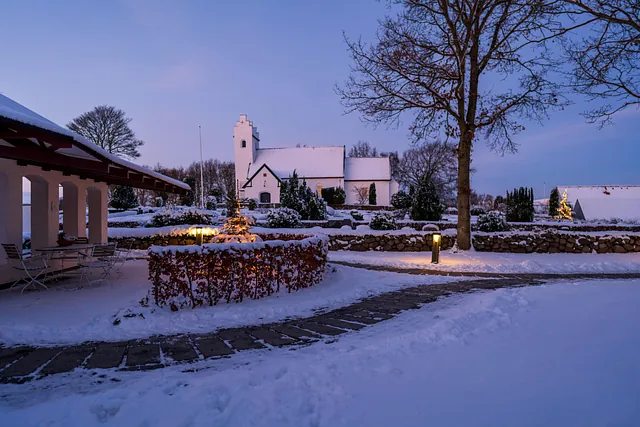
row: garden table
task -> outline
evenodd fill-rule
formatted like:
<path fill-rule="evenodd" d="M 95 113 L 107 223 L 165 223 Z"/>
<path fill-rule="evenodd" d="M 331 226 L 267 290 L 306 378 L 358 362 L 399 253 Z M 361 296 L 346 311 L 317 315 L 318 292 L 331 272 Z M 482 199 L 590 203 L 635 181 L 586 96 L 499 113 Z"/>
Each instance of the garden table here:
<path fill-rule="evenodd" d="M 77 256 L 67 256 L 66 253 L 74 253 L 79 254 L 83 253 L 92 248 L 94 244 L 83 243 L 81 244 L 73 244 L 65 246 L 59 246 L 43 247 L 35 250 L 38 252 L 41 252 L 47 254 L 49 259 L 55 260 L 57 259 L 62 260 L 63 265 L 65 259 L 77 259 Z M 52 255 L 56 253 L 60 253 L 64 254 L 60 257 L 53 257 Z"/>

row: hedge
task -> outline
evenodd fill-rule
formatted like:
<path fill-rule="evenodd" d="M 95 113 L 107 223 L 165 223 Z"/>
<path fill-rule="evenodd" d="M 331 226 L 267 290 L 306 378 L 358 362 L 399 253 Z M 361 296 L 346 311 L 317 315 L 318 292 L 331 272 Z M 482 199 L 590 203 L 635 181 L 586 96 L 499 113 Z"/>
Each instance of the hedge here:
<path fill-rule="evenodd" d="M 315 236 L 300 240 L 223 244 L 206 244 L 202 246 L 154 246 L 149 249 L 149 279 L 153 285 L 149 294 L 142 302 L 144 306 L 151 300 L 159 306 L 170 306 L 173 311 L 186 307 L 194 308 L 206 305 L 212 306 L 222 300 L 228 302 L 240 302 L 246 298 L 257 299 L 276 293 L 283 287 L 289 292 L 312 286 L 320 282 L 323 278 L 327 257 L 329 240 L 327 236 Z"/>

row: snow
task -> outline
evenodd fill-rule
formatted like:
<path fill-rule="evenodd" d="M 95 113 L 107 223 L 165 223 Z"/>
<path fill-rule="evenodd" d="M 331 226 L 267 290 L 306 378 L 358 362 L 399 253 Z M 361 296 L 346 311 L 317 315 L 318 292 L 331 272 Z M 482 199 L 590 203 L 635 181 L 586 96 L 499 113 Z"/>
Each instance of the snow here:
<path fill-rule="evenodd" d="M 256 150 L 256 157 L 249 170 L 248 177 L 251 178 L 263 165 L 267 165 L 276 175 L 279 178 L 284 179 L 288 178 L 295 170 L 300 178 L 340 178 L 344 177 L 343 163 L 344 155 L 344 146 L 318 146 L 316 147 L 272 148 L 260 149 Z"/>
<path fill-rule="evenodd" d="M 219 234 L 219 229 L 210 225 L 177 225 L 175 226 L 155 227 L 123 228 L 108 228 L 108 238 L 138 238 L 154 236 L 176 236 L 188 234 L 195 236 L 196 231 L 196 227 L 202 227 L 204 236 Z"/>
<path fill-rule="evenodd" d="M 561 196 L 566 189 L 568 200 L 575 209 L 578 200 L 586 220 L 608 220 L 614 218 L 621 219 L 625 221 L 640 221 L 640 186 L 616 186 L 557 186 Z"/>
<path fill-rule="evenodd" d="M 75 141 L 89 150 L 107 159 L 116 165 L 122 166 L 153 177 L 184 189 L 191 190 L 190 186 L 184 183 L 123 159 L 108 152 L 82 136 L 70 130 L 58 125 L 0 93 L 0 116 L 26 124 L 35 126 L 40 128 L 46 130 L 71 137 Z M 86 157 L 87 153 L 76 148 L 77 147 L 58 149 L 57 153 L 68 154 L 72 156 Z"/>
<path fill-rule="evenodd" d="M 640 253 L 616 254 L 566 254 L 562 253 L 550 254 L 525 254 L 464 251 L 455 253 L 449 250 L 440 252 L 440 264 L 431 264 L 431 252 L 363 252 L 329 251 L 329 260 L 371 265 L 401 268 L 420 268 L 444 271 L 478 272 L 485 273 L 551 273 L 558 274 L 581 273 L 640 273 Z"/>
<path fill-rule="evenodd" d="M 368 181 L 387 181 L 391 179 L 389 157 L 364 158 L 348 157 L 345 160 L 345 181 L 359 180 Z"/>
<path fill-rule="evenodd" d="M 461 295 L 442 300 L 418 310 L 407 311 L 391 320 L 340 337 L 336 342 L 311 345 L 291 352 L 288 348 L 243 352 L 229 359 L 201 362 L 189 366 L 191 372 L 183 372 L 184 365 L 146 372 L 105 372 L 105 380 L 78 373 L 58 375 L 22 385 L 0 385 L 0 418 L 6 426 L 182 426 L 280 426 L 284 427 L 399 426 L 408 427 L 430 425 L 441 427 L 548 426 L 640 426 L 640 316 L 640 280 L 575 282 Z"/>
<path fill-rule="evenodd" d="M 574 206 L 576 209 L 579 204 L 585 219 L 596 220 L 603 220 L 616 218 L 626 222 L 640 221 L 640 195 L 638 198 L 618 199 L 586 198 L 579 198 Z"/>
<path fill-rule="evenodd" d="M 356 230 L 349 230 L 341 228 L 324 228 L 320 227 L 304 228 L 278 228 L 252 227 L 250 231 L 257 234 L 300 234 L 304 235 L 315 234 L 338 235 L 414 235 L 418 236 L 431 235 L 433 232 L 427 232 L 417 231 L 408 227 L 400 230 L 373 230 L 367 225 L 358 225 Z M 446 235 L 456 235 L 456 229 L 442 230 L 441 234 Z"/>
<path fill-rule="evenodd" d="M 341 266 L 328 267 L 325 279 L 318 285 L 291 293 L 282 292 L 267 298 L 201 308 L 176 312 L 152 306 L 144 308 L 139 305 L 140 299 L 146 296 L 151 287 L 148 277 L 147 260 L 139 260 L 126 263 L 120 276 L 113 274 L 112 281 L 75 290 L 79 284 L 77 279 L 62 282 L 49 291 L 19 293 L 14 291 L 0 292 L 0 343 L 7 345 L 28 344 L 49 345 L 97 340 L 115 341 L 148 337 L 154 335 L 190 332 L 203 333 L 221 328 L 272 322 L 295 316 L 312 316 L 317 309 L 332 309 L 347 305 L 367 296 L 424 283 L 442 283 L 452 279 L 441 277 L 426 277 L 375 272 Z M 141 314 L 145 317 L 122 317 L 126 313 Z M 119 325 L 112 324 L 117 317 L 122 321 Z"/>

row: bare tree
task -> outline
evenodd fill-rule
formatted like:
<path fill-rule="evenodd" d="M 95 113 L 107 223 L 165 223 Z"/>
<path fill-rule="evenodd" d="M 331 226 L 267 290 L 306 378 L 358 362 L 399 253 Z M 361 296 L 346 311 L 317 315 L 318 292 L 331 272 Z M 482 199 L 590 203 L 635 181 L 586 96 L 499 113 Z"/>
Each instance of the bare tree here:
<path fill-rule="evenodd" d="M 565 45 L 570 59 L 574 67 L 571 82 L 573 87 L 577 92 L 585 95 L 591 100 L 608 100 L 612 103 L 588 111 L 585 115 L 590 122 L 601 121 L 601 125 L 610 121 L 612 115 L 629 106 L 640 106 L 640 14 L 640 3 L 636 0 L 564 0 L 568 7 L 566 11 L 575 22 L 586 27 L 582 37 L 568 41 Z"/>
<path fill-rule="evenodd" d="M 366 186 L 362 186 L 360 187 L 355 187 L 351 190 L 355 195 L 357 204 L 367 204 L 369 199 L 369 188 Z"/>
<path fill-rule="evenodd" d="M 389 157 L 390 171 L 391 177 L 399 183 L 398 177 L 399 157 L 397 150 L 392 152 L 381 152 L 380 157 Z"/>
<path fill-rule="evenodd" d="M 211 195 L 215 195 L 222 199 L 231 192 L 235 193 L 235 166 L 233 162 L 223 162 L 217 159 L 208 159 L 203 162 L 203 170 L 204 192 L 205 196 Z M 196 181 L 196 189 L 200 189 L 200 162 L 193 162 L 186 170 L 187 175 L 193 177 Z M 200 205 L 200 194 L 198 190 L 195 195 L 195 199 L 196 205 Z"/>
<path fill-rule="evenodd" d="M 426 179 L 434 184 L 441 199 L 450 199 L 455 190 L 457 178 L 457 157 L 453 146 L 440 142 L 434 142 L 432 143 L 422 143 L 405 151 L 399 158 L 395 178 L 403 187 L 407 188 L 412 185 L 417 188 L 422 179 Z"/>
<path fill-rule="evenodd" d="M 376 42 L 372 44 L 345 38 L 353 62 L 351 75 L 343 87 L 338 87 L 337 91 L 347 112 L 359 111 L 365 120 L 375 124 L 384 123 L 397 126 L 405 113 L 413 114 L 413 122 L 410 129 L 416 141 L 440 137 L 442 132 L 456 141 L 458 168 L 458 207 L 457 244 L 460 249 L 470 249 L 470 170 L 472 145 L 481 134 L 495 150 L 516 150 L 512 136 L 525 128 L 517 119 L 543 120 L 549 108 L 562 106 L 557 86 L 546 77 L 555 64 L 550 58 L 545 45 L 550 38 L 564 31 L 556 20 L 557 1 L 501 0 L 395 0 L 402 8 L 398 15 L 381 20 Z"/>
<path fill-rule="evenodd" d="M 141 157 L 138 148 L 144 144 L 143 140 L 136 139 L 135 134 L 129 125 L 132 119 L 127 117 L 123 111 L 112 106 L 101 105 L 73 119 L 66 127 L 90 140 L 110 153 L 123 157 L 134 158 Z"/>
<path fill-rule="evenodd" d="M 368 141 L 359 141 L 351 147 L 348 153 L 348 157 L 378 157 L 377 148 L 372 146 Z"/>

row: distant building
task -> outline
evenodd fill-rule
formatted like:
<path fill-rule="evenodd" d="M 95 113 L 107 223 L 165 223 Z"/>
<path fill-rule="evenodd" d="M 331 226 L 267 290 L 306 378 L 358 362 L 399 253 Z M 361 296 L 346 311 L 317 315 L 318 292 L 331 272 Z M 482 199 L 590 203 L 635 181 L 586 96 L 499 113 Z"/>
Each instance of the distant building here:
<path fill-rule="evenodd" d="M 377 205 L 390 205 L 391 195 L 398 191 L 398 184 L 391 177 L 389 157 L 361 158 L 346 157 L 345 146 L 328 146 L 284 148 L 261 148 L 258 130 L 244 113 L 234 126 L 234 150 L 236 177 L 236 183 L 239 189 L 240 197 L 254 198 L 260 203 L 279 203 L 280 183 L 288 179 L 295 171 L 301 181 L 305 180 L 308 187 L 319 194 L 323 188 L 342 187 L 345 191 L 347 204 L 358 204 L 357 189 L 364 188 L 368 189 L 371 183 L 376 183 Z"/>
<path fill-rule="evenodd" d="M 561 198 L 564 191 L 567 191 L 567 199 L 573 208 L 575 218 L 583 220 L 607 220 L 615 218 L 627 221 L 640 221 L 640 186 L 557 186 Z"/>

